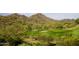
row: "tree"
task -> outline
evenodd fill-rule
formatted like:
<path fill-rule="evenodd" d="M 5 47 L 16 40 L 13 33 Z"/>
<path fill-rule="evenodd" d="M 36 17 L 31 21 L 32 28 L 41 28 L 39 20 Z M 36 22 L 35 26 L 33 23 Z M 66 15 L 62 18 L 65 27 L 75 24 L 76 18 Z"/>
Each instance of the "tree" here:
<path fill-rule="evenodd" d="M 78 18 L 75 20 L 76 24 L 79 24 L 79 18 Z"/>

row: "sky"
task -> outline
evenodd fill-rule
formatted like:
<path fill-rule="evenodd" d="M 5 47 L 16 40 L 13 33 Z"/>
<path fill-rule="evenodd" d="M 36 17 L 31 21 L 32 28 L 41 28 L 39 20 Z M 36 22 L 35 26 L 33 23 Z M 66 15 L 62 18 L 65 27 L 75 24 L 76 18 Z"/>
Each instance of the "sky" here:
<path fill-rule="evenodd" d="M 62 19 L 68 19 L 79 18 L 79 13 L 42 13 L 45 15 L 51 18 L 59 20 Z M 32 13 L 28 13 L 30 14 L 26 14 L 24 15 L 30 16 L 34 14 Z"/>
<path fill-rule="evenodd" d="M 62 19 L 68 19 L 79 18 L 79 13 L 42 13 L 48 17 L 59 20 Z M 22 13 L 23 15 L 30 16 L 36 13 Z M 0 15 L 9 15 L 9 13 L 0 13 Z"/>

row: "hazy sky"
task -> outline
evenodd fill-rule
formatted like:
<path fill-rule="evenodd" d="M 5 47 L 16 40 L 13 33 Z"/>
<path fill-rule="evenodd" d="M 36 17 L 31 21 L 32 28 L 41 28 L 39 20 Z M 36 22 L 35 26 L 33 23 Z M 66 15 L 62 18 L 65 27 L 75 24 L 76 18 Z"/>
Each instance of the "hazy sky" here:
<path fill-rule="evenodd" d="M 42 13 L 51 18 L 58 19 L 70 19 L 75 18 L 79 18 L 79 13 Z M 33 15 L 30 13 L 28 14 L 24 14 L 28 16 L 29 16 Z"/>
<path fill-rule="evenodd" d="M 51 18 L 56 19 L 70 19 L 75 18 L 79 18 L 79 13 L 42 13 L 45 15 Z M 24 15 L 29 16 L 33 15 L 35 13 L 23 13 Z M 0 13 L 0 15 L 8 15 L 8 13 Z"/>
<path fill-rule="evenodd" d="M 56 19 L 70 19 L 75 18 L 79 18 L 79 13 L 53 13 L 47 14 L 48 13 L 44 14 L 47 15 L 49 17 Z"/>

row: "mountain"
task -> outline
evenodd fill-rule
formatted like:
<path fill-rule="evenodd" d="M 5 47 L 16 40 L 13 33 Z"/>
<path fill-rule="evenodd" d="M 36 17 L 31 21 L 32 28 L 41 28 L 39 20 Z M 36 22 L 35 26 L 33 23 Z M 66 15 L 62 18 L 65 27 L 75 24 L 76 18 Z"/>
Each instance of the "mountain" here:
<path fill-rule="evenodd" d="M 52 20 L 52 21 L 54 20 L 50 18 L 46 16 L 41 13 L 36 13 L 38 14 L 33 14 L 35 15 L 30 16 L 30 20 L 31 19 L 34 21 L 35 20 L 39 22 L 40 21 L 51 21 Z"/>
<path fill-rule="evenodd" d="M 26 26 L 28 18 L 28 17 L 23 15 L 15 14 L 10 14 L 12 15 L 4 16 L 0 16 L 0 25 L 1 23 L 0 27 L 1 29 L 0 30 L 0 34 L 4 34 L 4 33 L 8 35 L 9 34 L 19 34 L 23 32 L 24 30 L 25 32 L 25 29 L 27 25 Z"/>
<path fill-rule="evenodd" d="M 72 40 L 78 39 L 79 39 L 79 34 L 78 36 L 79 32 L 78 34 L 79 30 L 79 19 L 77 19 L 76 23 L 75 20 L 71 20 L 71 21 L 67 19 L 68 20 L 56 21 L 55 20 L 48 17 L 40 13 L 35 14 L 29 17 L 25 16 L 26 15 L 22 15 L 15 13 L 13 14 L 12 14 L 5 16 L 0 16 L 0 45 L 5 45 L 7 42 L 7 45 L 14 45 L 12 46 L 17 45 L 21 45 L 19 44 L 26 45 L 51 45 L 49 46 L 54 45 L 58 45 L 56 44 L 61 45 L 61 44 L 64 45 L 68 44 L 71 45 L 73 44 L 73 42 L 77 42 Z M 78 42 L 79 44 L 79 40 L 77 40 Z M 74 41 L 72 42 L 70 41 Z M 77 45 L 79 45 L 78 43 Z M 1 44 L 2 43 L 4 44 Z"/>
<path fill-rule="evenodd" d="M 53 26 L 56 22 L 55 20 L 48 17 L 40 13 L 36 13 L 38 14 L 35 14 L 29 17 L 29 22 L 31 25 L 31 26 L 39 28 L 42 27 L 42 29 L 45 28 L 52 28 Z"/>

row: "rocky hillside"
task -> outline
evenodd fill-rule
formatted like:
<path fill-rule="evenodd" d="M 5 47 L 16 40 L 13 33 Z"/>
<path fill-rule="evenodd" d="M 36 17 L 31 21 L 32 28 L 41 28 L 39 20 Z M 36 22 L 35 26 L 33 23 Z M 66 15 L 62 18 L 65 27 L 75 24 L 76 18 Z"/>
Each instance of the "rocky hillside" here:
<path fill-rule="evenodd" d="M 58 21 L 50 18 L 40 13 L 35 14 L 29 17 L 25 16 L 26 15 L 22 15 L 15 13 L 13 14 L 12 14 L 5 16 L 0 16 L 0 45 L 12 45 L 10 46 L 14 45 L 12 46 L 19 45 L 24 45 L 22 46 L 27 45 L 57 45 L 55 44 L 60 45 L 68 45 L 67 43 L 69 42 L 69 45 L 76 45 L 74 43 L 70 42 L 72 40 L 72 37 L 74 41 L 76 39 L 77 41 L 78 37 L 78 32 L 77 34 L 79 27 L 79 19 L 66 19 Z M 72 30 L 73 28 L 77 28 L 77 30 Z M 68 38 L 69 39 L 71 40 L 69 41 Z M 66 41 L 65 42 L 65 43 L 62 42 Z M 64 40 L 66 40 L 67 38 L 67 41 Z M 76 34 L 73 34 L 74 33 Z"/>

